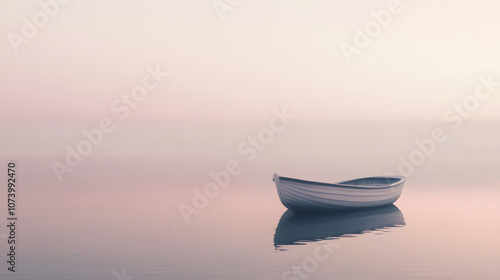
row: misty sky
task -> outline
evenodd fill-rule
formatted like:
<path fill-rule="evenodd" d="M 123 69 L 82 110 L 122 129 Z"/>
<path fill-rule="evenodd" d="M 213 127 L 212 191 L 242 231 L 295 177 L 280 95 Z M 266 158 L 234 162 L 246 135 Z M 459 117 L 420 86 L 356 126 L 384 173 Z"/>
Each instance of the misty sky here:
<path fill-rule="evenodd" d="M 1 26 L 0 79 L 1 124 L 11 119 L 34 125 L 44 119 L 48 122 L 102 118 L 109 115 L 112 101 L 139 84 L 146 73 L 145 67 L 157 65 L 171 74 L 140 106 L 140 111 L 134 112 L 134 119 L 150 121 L 233 123 L 266 120 L 273 108 L 286 106 L 303 120 L 441 120 L 444 112 L 474 92 L 479 76 L 496 75 L 500 81 L 500 40 L 497 35 L 500 5 L 492 1 L 400 1 L 403 11 L 393 16 L 390 23 L 348 63 L 339 47 L 343 41 L 352 45 L 356 27 L 362 29 L 373 19 L 371 12 L 387 9 L 388 1 L 244 1 L 225 14 L 222 22 L 210 1 L 91 1 L 73 0 L 59 8 L 59 12 L 15 53 L 7 36 L 10 31 L 20 35 L 24 17 L 31 21 L 34 14 L 41 9 L 37 1 L 2 1 L 0 7 Z M 493 96 L 483 102 L 470 118 L 480 120 L 499 120 L 500 97 Z"/>

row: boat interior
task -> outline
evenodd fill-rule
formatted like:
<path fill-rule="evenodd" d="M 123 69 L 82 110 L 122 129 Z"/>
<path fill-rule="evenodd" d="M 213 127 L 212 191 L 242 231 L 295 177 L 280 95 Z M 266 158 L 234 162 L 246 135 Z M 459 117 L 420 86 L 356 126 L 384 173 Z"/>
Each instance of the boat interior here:
<path fill-rule="evenodd" d="M 369 178 L 364 178 L 346 181 L 340 182 L 337 184 L 356 185 L 361 185 L 380 186 L 389 185 L 401 180 L 400 178 L 388 177 L 367 177 Z"/>

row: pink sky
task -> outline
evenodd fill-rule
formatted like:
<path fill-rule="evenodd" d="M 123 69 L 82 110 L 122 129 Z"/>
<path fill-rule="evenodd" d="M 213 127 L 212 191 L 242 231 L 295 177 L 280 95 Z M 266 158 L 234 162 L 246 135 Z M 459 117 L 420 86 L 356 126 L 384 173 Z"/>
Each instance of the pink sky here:
<path fill-rule="evenodd" d="M 147 66 L 158 64 L 172 75 L 144 101 L 134 115 L 136 119 L 176 122 L 230 122 L 265 120 L 272 108 L 286 106 L 306 120 L 440 120 L 444 111 L 474 92 L 479 76 L 500 73 L 500 39 L 493 35 L 500 23 L 497 10 L 485 1 L 462 3 L 442 0 L 439 4 L 429 1 L 400 1 L 403 8 L 371 43 L 348 64 L 338 46 L 342 41 L 352 44 L 356 26 L 362 28 L 373 19 L 370 12 L 386 9 L 388 1 L 318 1 L 313 4 L 301 1 L 245 2 L 226 14 L 224 21 L 220 21 L 210 1 L 189 2 L 181 1 L 126 1 L 102 3 L 98 1 L 73 1 L 61 6 L 57 14 L 32 38 L 15 53 L 7 37 L 10 31 L 20 35 L 24 17 L 30 19 L 41 9 L 37 1 L 11 1 L 0 4 L 0 14 L 4 23 L 0 28 L 6 39 L 1 41 L 0 100 L 3 105 L 0 117 L 26 120 L 35 125 L 41 119 L 82 120 L 105 117 L 113 113 L 109 109 L 111 102 L 140 83 Z M 479 120 L 500 120 L 500 98 L 495 95 L 483 102 L 471 118 Z"/>

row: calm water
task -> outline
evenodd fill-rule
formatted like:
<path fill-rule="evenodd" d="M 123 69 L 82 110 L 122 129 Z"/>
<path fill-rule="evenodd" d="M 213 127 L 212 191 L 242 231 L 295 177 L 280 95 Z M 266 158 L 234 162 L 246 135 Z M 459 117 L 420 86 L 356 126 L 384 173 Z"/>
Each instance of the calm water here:
<path fill-rule="evenodd" d="M 164 128 L 154 131 L 156 141 L 123 145 L 127 153 L 112 148 L 114 139 L 106 142 L 59 184 L 50 167 L 51 160 L 64 158 L 63 154 L 18 157 L 19 187 L 18 260 L 16 273 L 6 272 L 5 253 L 7 248 L 5 238 L 1 239 L 2 260 L 1 279 L 137 279 L 306 279 L 447 279 L 498 279 L 500 275 L 500 133 L 497 124 L 473 124 L 448 134 L 449 138 L 409 177 L 402 196 L 393 206 L 355 212 L 309 215 L 287 211 L 280 203 L 271 176 L 276 170 L 284 175 L 323 181 L 336 181 L 397 170 L 400 155 L 405 156 L 415 149 L 414 139 L 427 137 L 436 124 L 334 125 L 319 124 L 315 126 L 296 124 L 280 134 L 251 162 L 237 152 L 239 142 L 258 131 L 260 127 Z M 242 171 L 203 209 L 186 224 L 178 209 L 180 203 L 192 205 L 193 191 L 212 181 L 208 172 L 222 170 L 230 159 L 240 162 Z M 123 132 L 122 139 L 129 139 L 132 130 Z"/>

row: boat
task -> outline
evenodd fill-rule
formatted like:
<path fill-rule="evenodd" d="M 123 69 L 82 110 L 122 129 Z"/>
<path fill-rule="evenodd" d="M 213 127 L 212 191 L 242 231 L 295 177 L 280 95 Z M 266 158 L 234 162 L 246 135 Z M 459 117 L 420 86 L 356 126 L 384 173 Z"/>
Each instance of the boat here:
<path fill-rule="evenodd" d="M 406 178 L 402 176 L 382 176 L 368 177 L 334 183 L 328 183 L 304 180 L 280 176 L 276 172 L 273 177 L 279 197 L 283 205 L 290 210 L 301 211 L 319 211 L 346 210 L 387 205 L 394 203 L 401 195 Z"/>
<path fill-rule="evenodd" d="M 354 236 L 371 232 L 379 232 L 378 235 L 388 231 L 392 228 L 403 227 L 406 225 L 403 213 L 394 204 L 371 208 L 361 208 L 351 211 L 342 211 L 315 213 L 309 212 L 295 212 L 288 209 L 282 216 L 275 231 L 274 240 L 274 245 L 277 250 L 282 246 L 287 245 L 303 245 L 307 242 L 314 242 Z"/>

